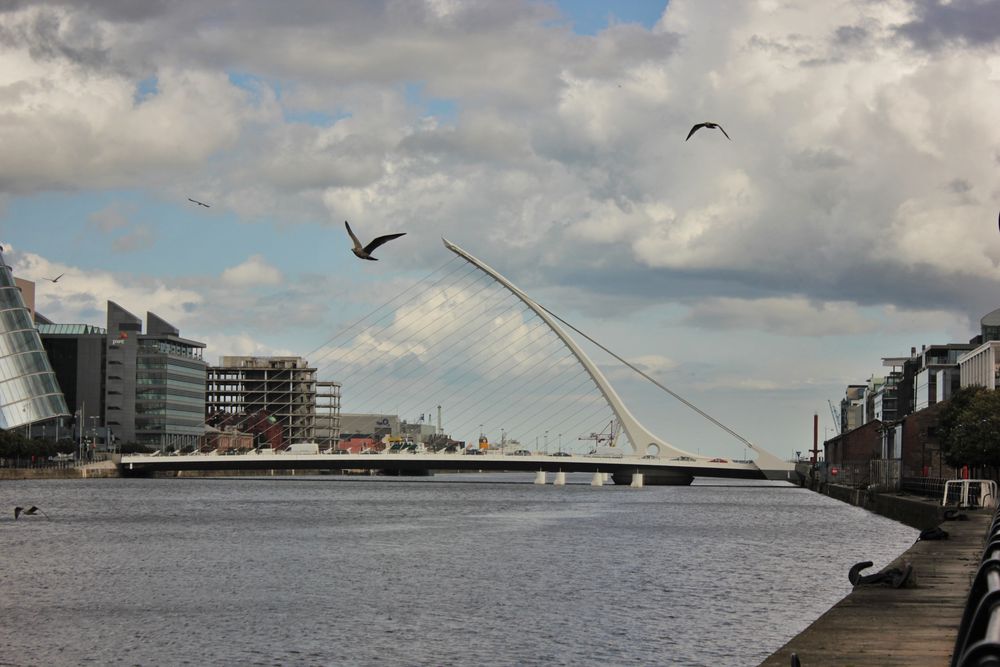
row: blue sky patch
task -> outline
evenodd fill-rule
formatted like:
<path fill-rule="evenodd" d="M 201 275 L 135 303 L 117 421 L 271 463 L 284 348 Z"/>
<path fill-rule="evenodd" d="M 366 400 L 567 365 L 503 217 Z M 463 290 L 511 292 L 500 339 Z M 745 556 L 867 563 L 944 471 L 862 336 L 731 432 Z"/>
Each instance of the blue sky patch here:
<path fill-rule="evenodd" d="M 652 28 L 661 17 L 667 5 L 667 0 L 616 0 L 612 3 L 605 0 L 556 0 L 556 5 L 563 14 L 571 20 L 573 31 L 579 34 L 594 35 L 606 29 L 611 23 L 637 23 L 648 29 Z"/>
<path fill-rule="evenodd" d="M 158 78 L 155 74 L 138 82 L 133 98 L 133 103 L 137 105 L 158 94 Z"/>
<path fill-rule="evenodd" d="M 421 82 L 406 83 L 404 90 L 407 104 L 421 108 L 424 116 L 431 116 L 446 121 L 453 121 L 457 118 L 458 106 L 454 100 L 448 98 L 432 97 L 425 96 L 425 84 Z"/>

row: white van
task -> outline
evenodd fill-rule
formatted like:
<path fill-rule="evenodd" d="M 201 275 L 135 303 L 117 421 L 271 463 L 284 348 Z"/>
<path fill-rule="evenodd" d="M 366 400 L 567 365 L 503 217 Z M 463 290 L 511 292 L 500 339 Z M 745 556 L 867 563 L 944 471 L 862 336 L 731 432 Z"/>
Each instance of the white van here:
<path fill-rule="evenodd" d="M 320 452 L 320 448 L 318 443 L 294 443 L 289 445 L 285 452 L 286 454 L 307 455 L 318 455 Z"/>

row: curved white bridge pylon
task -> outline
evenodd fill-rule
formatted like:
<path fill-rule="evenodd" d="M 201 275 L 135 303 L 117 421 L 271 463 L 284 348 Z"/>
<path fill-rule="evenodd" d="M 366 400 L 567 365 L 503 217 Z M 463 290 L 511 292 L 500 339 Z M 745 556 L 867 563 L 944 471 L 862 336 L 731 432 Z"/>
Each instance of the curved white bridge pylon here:
<path fill-rule="evenodd" d="M 639 455 L 651 454 L 659 456 L 666 455 L 670 457 L 686 456 L 696 460 L 709 460 L 707 458 L 673 446 L 644 427 L 630 412 L 609 382 L 586 354 L 564 330 L 550 313 L 494 269 L 446 239 L 442 238 L 445 247 L 491 277 L 509 291 L 542 319 L 567 347 L 588 373 L 606 400 L 625 432 L 635 453 Z M 756 465 L 768 479 L 787 479 L 794 465 L 755 445 L 727 428 L 723 427 L 757 453 Z"/>

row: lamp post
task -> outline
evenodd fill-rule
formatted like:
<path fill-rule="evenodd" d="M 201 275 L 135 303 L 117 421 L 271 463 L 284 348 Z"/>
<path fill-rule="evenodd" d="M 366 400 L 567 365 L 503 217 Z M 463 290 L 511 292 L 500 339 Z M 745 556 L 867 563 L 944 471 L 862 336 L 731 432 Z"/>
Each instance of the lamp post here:
<path fill-rule="evenodd" d="M 99 419 L 99 415 L 93 415 L 89 418 L 92 422 L 91 433 L 91 449 L 96 451 L 97 428 L 97 424 Z"/>
<path fill-rule="evenodd" d="M 548 430 L 544 430 L 544 453 L 547 454 L 548 452 Z"/>

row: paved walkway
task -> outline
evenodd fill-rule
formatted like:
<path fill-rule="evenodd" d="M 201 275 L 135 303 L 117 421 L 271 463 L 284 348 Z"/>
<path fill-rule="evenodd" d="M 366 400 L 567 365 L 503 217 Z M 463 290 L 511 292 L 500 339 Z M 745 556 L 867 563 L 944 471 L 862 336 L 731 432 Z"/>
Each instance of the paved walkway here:
<path fill-rule="evenodd" d="M 789 667 L 792 652 L 798 654 L 802 667 L 833 666 L 948 666 L 971 583 L 979 564 L 993 512 L 989 510 L 966 511 L 970 521 L 948 521 L 940 524 L 949 534 L 949 540 L 918 542 L 887 567 L 900 567 L 905 560 L 913 565 L 916 581 L 915 588 L 859 587 L 761 664 L 765 666 Z M 871 568 L 861 574 L 872 574 Z"/>

